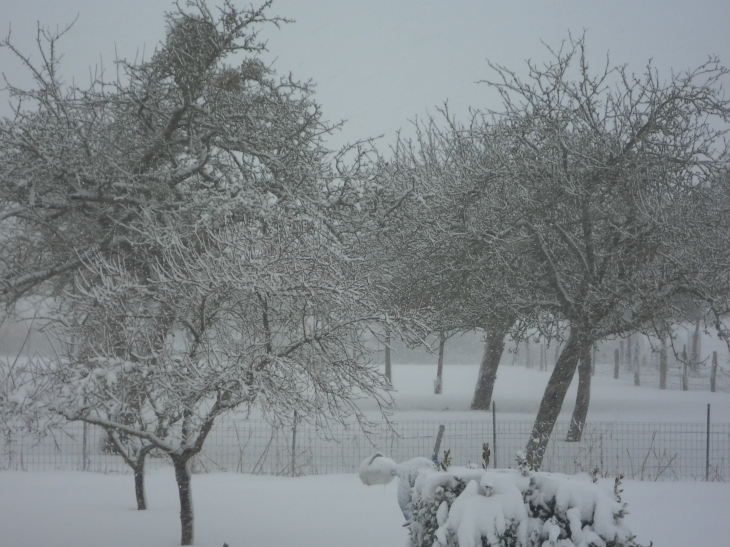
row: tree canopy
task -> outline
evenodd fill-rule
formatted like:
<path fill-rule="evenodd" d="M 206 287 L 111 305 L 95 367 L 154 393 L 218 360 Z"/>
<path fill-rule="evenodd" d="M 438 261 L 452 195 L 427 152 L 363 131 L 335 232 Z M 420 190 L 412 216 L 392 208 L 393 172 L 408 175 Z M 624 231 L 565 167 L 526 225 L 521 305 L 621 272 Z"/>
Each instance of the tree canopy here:
<path fill-rule="evenodd" d="M 453 310 L 461 321 L 473 321 L 481 305 L 484 324 L 506 318 L 528 317 L 540 331 L 555 334 L 557 322 L 569 328 L 569 336 L 542 401 L 527 456 L 537 467 L 580 357 L 597 340 L 638 330 L 667 333 L 678 316 L 678 301 L 721 302 L 726 296 L 727 215 L 716 214 L 718 203 L 727 203 L 719 188 L 728 164 L 727 133 L 730 110 L 721 85 L 728 72 L 715 57 L 693 70 L 662 79 L 650 65 L 640 77 L 608 64 L 596 73 L 587 64 L 583 37 L 566 43 L 545 66 L 529 65 L 526 79 L 505 67 L 493 66 L 497 78 L 489 84 L 502 96 L 502 109 L 485 114 L 477 112 L 465 127 L 446 117 L 446 129 L 428 123 L 416 143 L 396 149 L 399 160 L 391 178 L 395 184 L 420 184 L 422 199 L 418 208 L 414 200 L 410 233 L 417 237 L 416 251 L 405 255 L 403 267 L 429 296 L 429 305 L 443 311 Z M 403 295 L 422 294 L 412 283 L 407 283 Z"/>
<path fill-rule="evenodd" d="M 119 61 L 120 75 L 114 82 L 99 78 L 85 89 L 61 83 L 56 45 L 61 34 L 43 34 L 41 66 L 36 66 L 7 39 L 2 45 L 17 55 L 34 75 L 34 89 L 10 88 L 15 108 L 14 117 L 0 120 L 0 298 L 9 307 L 28 294 L 45 298 L 52 315 L 48 330 L 58 341 L 59 354 L 50 360 L 34 360 L 14 377 L 33 381 L 2 400 L 17 410 L 100 425 L 133 468 L 142 464 L 149 449 L 165 452 L 174 462 L 180 496 L 183 545 L 194 540 L 188 461 L 200 451 L 216 419 L 226 411 L 259 409 L 274 423 L 290 422 L 294 415 L 326 427 L 329 420 L 367 422 L 357 405 L 358 397 L 374 397 L 384 412 L 389 404 L 388 385 L 372 361 L 364 336 L 379 323 L 398 319 L 385 313 L 377 296 L 376 277 L 356 245 L 362 231 L 380 225 L 399 201 L 370 180 L 366 146 L 356 145 L 334 153 L 321 140 L 333 127 L 324 122 L 310 83 L 278 76 L 256 56 L 265 47 L 256 36 L 261 25 L 285 21 L 268 15 L 270 3 L 240 10 L 227 1 L 214 13 L 203 0 L 196 0 L 167 14 L 167 38 L 147 61 Z"/>

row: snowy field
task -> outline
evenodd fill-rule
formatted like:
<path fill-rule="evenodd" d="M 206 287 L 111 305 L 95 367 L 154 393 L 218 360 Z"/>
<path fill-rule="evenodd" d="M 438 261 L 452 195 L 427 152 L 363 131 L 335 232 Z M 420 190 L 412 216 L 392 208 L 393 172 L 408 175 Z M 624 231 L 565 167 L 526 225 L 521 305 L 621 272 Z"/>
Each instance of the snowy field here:
<path fill-rule="evenodd" d="M 293 478 L 213 473 L 193 475 L 196 534 L 195 544 L 208 547 L 235 546 L 296 546 L 405 547 L 408 537 L 396 499 L 396 485 L 365 487 L 355 475 L 324 475 Z M 148 512 L 136 512 L 131 476 L 66 471 L 46 472 L 0 471 L 0 547 L 157 547 L 179 545 L 178 500 L 172 470 L 162 469 L 147 473 Z M 653 540 L 655 547 L 722 546 L 730 544 L 730 521 L 725 515 L 730 504 L 730 483 L 693 482 L 643 482 L 626 480 L 624 496 L 630 512 L 626 522 L 643 544 Z M 657 390 L 648 372 L 642 387 L 635 387 L 627 372 L 614 381 L 608 364 L 594 376 L 589 421 L 705 422 L 707 402 L 712 404 L 713 422 L 730 422 L 730 394 L 724 392 Z M 445 365 L 443 395 L 432 394 L 436 365 L 397 365 L 392 369 L 396 403 L 395 420 L 436 420 L 447 423 L 456 420 L 492 419 L 490 413 L 468 411 L 477 371 L 476 365 Z M 494 395 L 500 420 L 533 420 L 550 373 L 507 364 L 500 369 Z M 576 394 L 572 385 L 560 418 L 568 421 Z M 369 415 L 376 411 L 366 406 Z"/>
<path fill-rule="evenodd" d="M 196 516 L 195 545 L 203 547 L 221 547 L 225 541 L 232 547 L 406 547 L 407 535 L 396 499 L 396 482 L 384 486 L 365 487 L 355 475 L 335 475 L 289 478 L 232 474 L 194 475 L 192 484 Z M 29 473 L 0 472 L 0 546 L 5 547 L 171 547 L 179 544 L 179 524 L 175 482 L 171 471 L 161 470 L 148 474 L 149 511 L 136 512 L 131 477 L 127 476 L 74 472 Z M 730 483 L 655 483 L 625 481 L 624 499 L 629 503 L 628 525 L 642 543 L 654 542 L 655 547 L 726 546 L 730 537 L 730 521 L 726 515 L 730 500 Z"/>
<path fill-rule="evenodd" d="M 613 380 L 613 364 L 599 362 L 592 384 L 590 405 L 587 420 L 591 422 L 651 422 L 704 423 L 706 419 L 706 404 L 711 404 L 713 422 L 730 423 L 730 393 L 723 391 L 712 393 L 690 377 L 690 391 L 684 392 L 676 389 L 658 390 L 658 370 L 648 370 L 642 373 L 642 386 L 633 386 L 633 376 L 623 369 L 618 380 Z M 435 356 L 431 365 L 393 365 L 392 376 L 397 408 L 394 419 L 474 420 L 485 414 L 469 410 L 478 373 L 478 366 L 465 364 L 453 365 L 445 364 L 443 372 L 443 394 L 433 394 L 433 384 L 437 371 Z M 503 359 L 497 374 L 493 397 L 500 420 L 534 420 L 551 372 L 510 365 L 508 359 Z M 577 384 L 577 374 L 567 394 L 560 416 L 561 420 L 569 420 L 575 403 Z M 679 370 L 675 368 L 669 371 L 669 379 L 679 376 Z"/>

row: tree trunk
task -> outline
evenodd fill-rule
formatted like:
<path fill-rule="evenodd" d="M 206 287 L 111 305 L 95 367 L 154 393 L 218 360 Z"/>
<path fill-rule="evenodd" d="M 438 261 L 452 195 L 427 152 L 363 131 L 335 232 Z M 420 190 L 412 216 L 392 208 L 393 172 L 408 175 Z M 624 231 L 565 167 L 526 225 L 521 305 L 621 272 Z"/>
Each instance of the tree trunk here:
<path fill-rule="evenodd" d="M 144 477 L 145 459 L 148 453 L 152 450 L 153 446 L 144 446 L 137 452 L 133 449 L 127 450 L 124 446 L 115 432 L 111 429 L 107 429 L 107 437 L 113 448 L 123 459 L 126 464 L 132 469 L 134 475 L 135 493 L 138 510 L 146 510 L 147 506 L 146 501 L 146 496 L 144 484 Z"/>
<path fill-rule="evenodd" d="M 133 467 L 135 487 L 135 492 L 138 510 L 147 510 L 145 487 L 144 482 L 144 472 L 146 452 L 142 452 L 138 457 Z"/>
<path fill-rule="evenodd" d="M 183 417 L 181 435 L 181 444 L 187 444 L 192 434 L 193 429 L 192 420 L 192 413 L 189 409 L 183 410 Z"/>
<path fill-rule="evenodd" d="M 385 345 L 385 377 L 392 386 L 391 354 L 391 346 L 390 348 L 391 340 L 391 331 L 388 327 L 386 330 Z"/>
<path fill-rule="evenodd" d="M 619 377 L 620 359 L 620 354 L 619 349 L 615 349 L 614 352 L 614 379 L 618 379 Z"/>
<path fill-rule="evenodd" d="M 590 390 L 592 371 L 591 348 L 587 345 L 582 352 L 578 369 L 579 380 L 577 394 L 576 404 L 572 415 L 570 427 L 566 440 L 568 442 L 579 442 L 581 439 L 586 420 L 590 399 Z"/>
<path fill-rule="evenodd" d="M 584 348 L 585 342 L 577 332 L 572 329 L 566 345 L 562 351 L 550 378 L 541 402 L 538 413 L 526 451 L 526 457 L 530 466 L 535 469 L 539 469 L 550 437 L 576 369 L 581 352 Z"/>
<path fill-rule="evenodd" d="M 598 352 L 596 344 L 593 344 L 592 348 L 591 371 L 591 375 L 595 376 L 596 372 L 596 368 L 597 362 Z"/>
<path fill-rule="evenodd" d="M 442 380 L 443 362 L 444 354 L 445 338 L 445 334 L 442 330 L 439 334 L 439 350 L 438 359 L 437 374 L 437 378 L 434 384 L 434 394 L 442 394 Z"/>
<path fill-rule="evenodd" d="M 193 545 L 193 511 L 191 485 L 191 477 L 188 464 L 190 458 L 189 454 L 184 456 L 172 456 L 176 480 L 178 488 L 180 503 L 181 537 L 181 546 Z"/>
<path fill-rule="evenodd" d="M 668 366 L 667 351 L 667 344 L 666 337 L 662 337 L 661 343 L 661 347 L 659 359 L 659 371 L 660 375 L 659 382 L 659 388 L 666 391 L 667 373 Z"/>
<path fill-rule="evenodd" d="M 486 333 L 485 349 L 479 371 L 478 378 L 473 400 L 471 406 L 471 410 L 490 410 L 494 386 L 496 379 L 497 369 L 503 353 L 505 344 L 505 338 L 510 328 L 490 327 L 485 329 Z"/>
<path fill-rule="evenodd" d="M 624 365 L 625 363 L 624 343 L 622 339 L 619 346 L 620 360 L 621 365 Z"/>
<path fill-rule="evenodd" d="M 712 359 L 712 364 L 710 382 L 710 392 L 716 392 L 716 379 L 718 364 L 718 359 L 717 352 L 713 350 Z"/>
<path fill-rule="evenodd" d="M 84 472 L 88 470 L 89 457 L 88 456 L 88 424 L 84 421 L 82 432 L 82 468 Z"/>
<path fill-rule="evenodd" d="M 700 349 L 699 345 L 700 339 L 700 325 L 701 321 L 700 318 L 697 318 L 692 338 L 691 370 L 695 373 L 698 369 L 700 358 Z"/>

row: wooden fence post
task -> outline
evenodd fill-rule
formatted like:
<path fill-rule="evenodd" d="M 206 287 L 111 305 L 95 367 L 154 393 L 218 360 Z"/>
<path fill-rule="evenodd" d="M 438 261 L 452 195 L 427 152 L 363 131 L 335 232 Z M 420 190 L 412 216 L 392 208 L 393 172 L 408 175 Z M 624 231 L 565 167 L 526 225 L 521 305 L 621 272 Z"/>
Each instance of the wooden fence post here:
<path fill-rule="evenodd" d="M 441 424 L 439 428 L 436 439 L 432 459 L 435 463 L 438 463 L 438 456 L 445 429 L 445 425 Z"/>

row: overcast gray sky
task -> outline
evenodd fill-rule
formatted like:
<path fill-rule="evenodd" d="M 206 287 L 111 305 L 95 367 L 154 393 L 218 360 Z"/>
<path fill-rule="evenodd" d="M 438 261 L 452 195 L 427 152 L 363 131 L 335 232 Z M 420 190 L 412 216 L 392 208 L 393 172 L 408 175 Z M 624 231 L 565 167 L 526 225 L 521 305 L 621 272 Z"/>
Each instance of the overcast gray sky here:
<path fill-rule="evenodd" d="M 512 0 L 508 1 L 466 0 L 275 0 L 271 13 L 295 19 L 296 23 L 264 31 L 278 73 L 292 72 L 296 77 L 316 81 L 318 102 L 322 103 L 327 120 L 348 120 L 344 130 L 331 141 L 334 145 L 384 133 L 389 143 L 395 131 L 417 115 L 422 116 L 447 100 L 455 113 L 464 115 L 468 106 L 481 108 L 491 106 L 486 88 L 476 81 L 491 77 L 485 59 L 520 69 L 527 58 L 544 59 L 546 54 L 542 41 L 556 46 L 571 33 L 580 34 L 586 29 L 590 57 L 597 68 L 609 51 L 612 63 L 628 63 L 633 71 L 640 72 L 650 57 L 663 74 L 699 65 L 712 53 L 730 65 L 730 2 L 726 0 L 615 0 L 597 2 L 585 0 Z M 4 35 L 12 24 L 12 35 L 17 44 L 37 59 L 33 46 L 37 21 L 46 26 L 66 25 L 79 15 L 75 26 L 59 45 L 64 53 L 64 75 L 81 83 L 88 81 L 89 68 L 102 62 L 111 72 L 116 51 L 128 59 L 145 48 L 148 54 L 164 36 L 163 13 L 173 5 L 167 0 L 0 0 L 0 29 Z M 24 82 L 21 66 L 0 50 L 0 68 L 13 82 Z M 0 114 L 8 115 L 6 95 L 0 96 Z"/>

